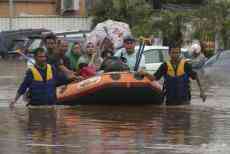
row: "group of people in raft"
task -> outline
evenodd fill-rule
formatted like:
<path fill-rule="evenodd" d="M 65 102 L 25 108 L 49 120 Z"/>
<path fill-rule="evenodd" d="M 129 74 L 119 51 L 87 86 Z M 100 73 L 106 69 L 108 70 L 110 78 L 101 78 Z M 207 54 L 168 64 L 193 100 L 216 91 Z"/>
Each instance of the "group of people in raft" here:
<path fill-rule="evenodd" d="M 123 47 L 117 51 L 114 51 L 113 45 L 109 39 L 105 39 L 100 48 L 100 52 L 98 52 L 95 44 L 91 42 L 85 43 L 85 51 L 82 51 L 82 47 L 80 43 L 74 43 L 70 51 L 67 52 L 68 48 L 68 42 L 63 39 L 59 39 L 54 35 L 52 34 L 45 37 L 44 41 L 45 45 L 45 48 L 39 48 L 35 49 L 34 54 L 35 64 L 27 70 L 26 74 L 23 81 L 20 85 L 18 89 L 15 97 L 10 104 L 10 107 L 14 107 L 19 98 L 26 93 L 28 100 L 28 105 L 55 105 L 57 101 L 56 96 L 56 87 L 63 84 L 67 84 L 73 81 L 80 81 L 93 76 L 97 75 L 98 72 L 119 71 L 133 71 L 137 60 L 137 51 L 135 48 L 136 40 L 131 36 L 125 37 Z M 146 77 L 152 81 L 164 78 L 164 95 L 166 99 L 166 105 L 174 105 L 189 104 L 191 99 L 190 84 L 190 79 L 196 80 L 200 88 L 200 96 L 205 100 L 206 97 L 204 93 L 197 74 L 193 69 L 190 63 L 181 56 L 181 47 L 175 43 L 171 43 L 169 46 L 170 61 L 164 62 L 154 74 L 149 74 L 145 69 L 145 58 L 143 54 L 141 56 L 139 66 L 137 73 L 142 76 Z"/>

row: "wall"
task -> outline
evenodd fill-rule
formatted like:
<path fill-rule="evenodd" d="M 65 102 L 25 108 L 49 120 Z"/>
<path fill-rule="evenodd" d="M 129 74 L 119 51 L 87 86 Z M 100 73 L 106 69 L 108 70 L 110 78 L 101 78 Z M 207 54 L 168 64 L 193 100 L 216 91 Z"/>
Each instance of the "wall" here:
<path fill-rule="evenodd" d="M 51 17 L 21 17 L 13 18 L 12 21 L 12 30 L 32 28 L 44 28 L 49 29 L 53 31 L 59 31 L 57 32 L 68 31 L 89 30 L 90 30 L 91 26 L 91 18 L 77 17 L 65 17 L 67 18 L 53 16 Z M 9 18 L 0 17 L 0 30 L 5 31 L 3 30 L 8 30 L 10 29 Z"/>
<path fill-rule="evenodd" d="M 14 14 L 15 16 L 19 16 L 22 13 L 34 15 L 57 15 L 56 4 L 54 3 L 16 3 L 18 4 L 14 4 Z M 0 17 L 8 17 L 9 15 L 9 4 L 7 3 L 2 3 L 4 2 L 0 3 Z"/>

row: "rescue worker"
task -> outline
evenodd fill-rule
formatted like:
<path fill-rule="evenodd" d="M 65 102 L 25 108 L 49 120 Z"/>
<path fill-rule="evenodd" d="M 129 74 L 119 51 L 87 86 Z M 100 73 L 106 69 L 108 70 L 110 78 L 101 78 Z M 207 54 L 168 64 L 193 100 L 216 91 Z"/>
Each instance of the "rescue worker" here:
<path fill-rule="evenodd" d="M 66 78 L 62 78 L 62 79 L 58 78 L 58 76 L 54 67 L 53 67 L 49 64 L 47 64 L 47 57 L 44 49 L 42 48 L 37 48 L 34 53 L 35 63 L 35 65 L 27 70 L 26 75 L 23 82 L 21 84 L 14 99 L 10 104 L 10 107 L 14 107 L 15 104 L 22 94 L 23 95 L 28 90 L 29 97 L 28 95 L 29 100 L 28 105 L 52 105 L 56 103 L 56 85 L 62 82 L 68 82 Z"/>
<path fill-rule="evenodd" d="M 189 78 L 196 80 L 198 85 L 200 89 L 200 95 L 204 102 L 206 98 L 206 97 L 202 88 L 197 74 L 192 68 L 191 64 L 188 63 L 181 55 L 181 48 L 177 46 L 173 43 L 169 48 L 169 53 L 171 60 L 163 63 L 159 68 L 154 75 L 152 75 L 142 70 L 137 73 L 140 75 L 145 76 L 151 80 L 159 80 L 163 75 L 164 79 L 164 87 L 163 92 L 164 90 L 164 95 L 166 98 L 166 105 L 179 105 L 190 104 L 191 96 L 190 86 L 190 82 Z"/>

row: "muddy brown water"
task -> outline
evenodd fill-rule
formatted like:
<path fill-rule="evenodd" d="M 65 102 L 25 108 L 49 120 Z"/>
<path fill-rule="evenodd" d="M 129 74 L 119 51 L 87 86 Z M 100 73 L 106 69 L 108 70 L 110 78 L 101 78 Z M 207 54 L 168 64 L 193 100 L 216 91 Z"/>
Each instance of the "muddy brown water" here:
<path fill-rule="evenodd" d="M 230 109 L 230 85 L 225 83 L 212 85 L 207 92 L 208 96 L 207 102 L 203 103 L 199 97 L 196 85 L 193 85 L 192 104 L 188 106 L 178 106 L 174 107 L 160 106 L 98 106 L 76 106 L 72 107 L 64 106 L 26 108 L 24 103 L 21 99 L 14 110 L 10 110 L 8 105 L 13 98 L 20 82 L 24 75 L 25 69 L 25 65 L 22 61 L 0 61 L 0 144 L 0 154 L 35 154 L 39 153 L 46 154 L 80 153 L 85 154 L 125 154 L 129 153 L 136 154 L 221 154 L 230 154 Z"/>

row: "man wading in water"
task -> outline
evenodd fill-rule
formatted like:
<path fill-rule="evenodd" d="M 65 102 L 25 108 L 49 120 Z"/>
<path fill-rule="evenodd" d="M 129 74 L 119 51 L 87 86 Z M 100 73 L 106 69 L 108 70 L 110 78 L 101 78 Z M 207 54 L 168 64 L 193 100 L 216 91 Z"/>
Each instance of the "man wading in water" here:
<path fill-rule="evenodd" d="M 57 72 L 56 71 L 54 67 L 53 67 L 49 64 L 47 64 L 47 56 L 43 48 L 36 48 L 34 52 L 35 63 L 33 67 L 28 69 L 25 76 L 24 80 L 21 84 L 13 101 L 11 102 L 10 107 L 12 108 L 20 97 L 22 95 L 28 90 L 29 97 L 28 95 L 29 100 L 28 105 L 52 105 L 56 103 L 56 87 L 59 82 L 63 82 L 63 84 L 68 82 L 66 78 L 58 78 Z"/>
<path fill-rule="evenodd" d="M 169 53 L 171 60 L 163 63 L 154 75 L 152 75 L 142 70 L 137 73 L 141 75 L 145 76 L 151 80 L 159 80 L 163 75 L 164 79 L 164 87 L 163 91 L 166 98 L 166 105 L 179 105 L 190 104 L 191 96 L 190 86 L 190 82 L 189 78 L 191 78 L 194 80 L 196 80 L 198 85 L 200 89 L 200 96 L 205 102 L 206 97 L 202 88 L 197 74 L 192 68 L 191 64 L 187 63 L 185 59 L 181 57 L 181 49 L 174 44 L 171 44 L 169 48 Z"/>

